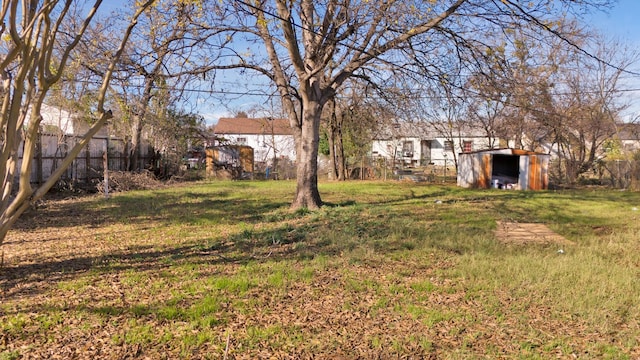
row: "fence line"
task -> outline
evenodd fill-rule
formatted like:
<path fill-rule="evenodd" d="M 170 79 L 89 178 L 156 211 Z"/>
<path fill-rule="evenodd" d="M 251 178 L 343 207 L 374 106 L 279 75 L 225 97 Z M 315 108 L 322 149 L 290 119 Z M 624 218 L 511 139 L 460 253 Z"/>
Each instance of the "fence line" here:
<path fill-rule="evenodd" d="M 125 141 L 118 138 L 113 138 L 103 135 L 93 137 L 63 174 L 60 180 L 72 181 L 76 183 L 90 183 L 96 179 L 102 178 L 104 170 L 105 151 L 108 159 L 108 170 L 125 171 L 128 160 Z M 41 133 L 36 146 L 30 178 L 31 184 L 41 184 L 48 179 L 65 157 L 70 149 L 81 140 L 82 136 Z M 155 160 L 146 146 L 141 147 L 140 170 L 145 168 Z M 23 146 L 20 146 L 19 151 L 18 170 L 23 158 Z"/>

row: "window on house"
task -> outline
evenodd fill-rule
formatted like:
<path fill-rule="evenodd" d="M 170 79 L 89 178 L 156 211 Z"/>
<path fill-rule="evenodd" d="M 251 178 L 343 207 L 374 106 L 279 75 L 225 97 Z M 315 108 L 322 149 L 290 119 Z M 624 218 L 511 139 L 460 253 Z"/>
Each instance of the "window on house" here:
<path fill-rule="evenodd" d="M 446 140 L 444 143 L 444 150 L 447 151 L 453 151 L 454 148 L 453 143 L 454 142 L 450 141 Z"/>
<path fill-rule="evenodd" d="M 466 140 L 464 141 L 463 142 L 463 152 L 468 153 L 472 151 L 472 141 Z"/>
<path fill-rule="evenodd" d="M 398 156 L 397 152 L 395 148 L 392 144 L 387 144 L 387 147 L 386 152 L 387 156 L 391 156 L 396 157 Z"/>
<path fill-rule="evenodd" d="M 403 143 L 402 152 L 403 157 L 413 157 L 413 142 L 411 141 L 406 141 L 404 142 Z"/>
<path fill-rule="evenodd" d="M 238 137 L 236 141 L 238 144 L 242 145 L 246 145 L 247 143 L 247 138 L 245 137 Z"/>

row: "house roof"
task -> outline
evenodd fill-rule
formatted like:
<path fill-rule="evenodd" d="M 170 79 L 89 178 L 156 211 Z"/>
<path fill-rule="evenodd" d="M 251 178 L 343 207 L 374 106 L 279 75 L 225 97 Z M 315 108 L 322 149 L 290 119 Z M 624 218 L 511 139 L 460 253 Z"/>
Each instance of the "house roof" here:
<path fill-rule="evenodd" d="M 217 134 L 232 134 L 255 135 L 264 135 L 268 134 L 279 135 L 292 135 L 293 133 L 291 128 L 287 119 L 255 118 L 220 118 L 216 125 L 214 127 L 214 132 Z"/>
<path fill-rule="evenodd" d="M 376 136 L 376 140 L 388 140 L 396 138 L 409 138 L 432 139 L 445 136 L 442 130 L 448 127 L 446 123 L 400 121 L 383 127 L 382 127 Z M 481 129 L 476 128 L 465 125 L 458 125 L 459 127 L 455 132 L 460 132 L 460 136 L 464 138 L 475 137 L 482 137 L 486 136 Z"/>
<path fill-rule="evenodd" d="M 634 141 L 640 140 L 640 124 L 631 123 L 618 124 L 618 137 L 622 140 L 636 140 Z"/>
<path fill-rule="evenodd" d="M 396 138 L 406 138 L 413 137 L 427 139 L 437 137 L 437 135 L 433 128 L 428 123 L 422 122 L 408 122 L 401 121 L 384 126 L 378 132 L 375 137 L 378 140 L 388 140 Z"/>

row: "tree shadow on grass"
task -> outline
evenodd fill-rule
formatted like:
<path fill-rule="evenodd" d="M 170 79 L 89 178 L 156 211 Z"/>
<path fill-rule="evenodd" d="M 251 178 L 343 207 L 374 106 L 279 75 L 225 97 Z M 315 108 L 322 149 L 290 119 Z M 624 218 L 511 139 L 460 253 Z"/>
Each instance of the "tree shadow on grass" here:
<path fill-rule="evenodd" d="M 138 273 L 159 271 L 180 265 L 204 265 L 208 266 L 223 265 L 242 265 L 251 262 L 279 261 L 289 259 L 298 259 L 311 258 L 318 255 L 336 255 L 340 249 L 326 242 L 310 240 L 306 237 L 305 224 L 295 229 L 289 224 L 266 230 L 244 230 L 226 237 L 216 238 L 204 238 L 184 243 L 177 247 L 157 246 L 136 246 L 126 250 L 92 256 L 77 256 L 66 254 L 69 258 L 31 263 L 5 264 L 0 269 L 0 301 L 14 298 L 29 297 L 48 291 L 61 282 L 74 280 L 84 276 L 121 274 L 130 271 Z"/>
<path fill-rule="evenodd" d="M 416 247 L 421 240 L 433 247 L 441 247 L 456 254 L 475 250 L 474 243 L 448 242 L 440 237 L 450 236 L 449 226 L 458 228 L 455 236 L 472 238 L 478 234 L 484 237 L 486 219 L 511 211 L 516 218 L 527 218 L 526 208 L 492 209 L 490 214 L 486 214 L 474 203 L 487 202 L 497 207 L 502 202 L 528 201 L 560 196 L 572 199 L 591 201 L 610 201 L 619 199 L 611 194 L 553 193 L 474 191 L 453 194 L 445 189 L 424 194 L 411 194 L 403 197 L 377 202 L 366 202 L 359 206 L 351 199 L 329 205 L 326 210 L 315 213 L 277 211 L 288 209 L 288 201 L 238 198 L 231 192 L 204 194 L 189 192 L 178 195 L 163 192 L 137 193 L 105 201 L 105 206 L 99 207 L 92 200 L 78 204 L 72 202 L 56 205 L 42 214 L 34 213 L 24 218 L 23 225 L 31 220 L 40 221 L 35 228 L 44 227 L 60 228 L 86 223 L 88 217 L 96 219 L 89 226 L 100 227 L 123 221 L 135 224 L 140 228 L 147 226 L 150 218 L 169 225 L 182 224 L 197 225 L 218 224 L 237 225 L 242 222 L 253 224 L 270 223 L 265 227 L 259 226 L 235 227 L 229 235 L 197 238 L 178 245 L 138 246 L 93 255 L 79 256 L 66 253 L 57 259 L 31 263 L 5 264 L 0 270 L 0 300 L 34 295 L 50 290 L 57 283 L 92 274 L 117 274 L 131 270 L 138 272 L 156 271 L 182 264 L 209 265 L 237 265 L 255 261 L 278 261 L 290 259 L 309 259 L 319 255 L 336 256 L 360 246 L 368 246 L 382 253 Z M 435 217 L 431 224 L 421 223 L 412 225 L 415 216 L 410 210 L 416 200 L 430 203 L 439 198 L 444 199 L 441 207 L 433 205 L 425 215 Z M 551 212 L 562 221 L 571 221 L 571 216 L 566 214 L 565 205 L 554 203 Z M 406 231 L 409 243 L 403 243 L 404 226 L 421 226 L 425 228 L 423 233 Z M 636 205 L 637 195 L 623 196 L 624 206 Z M 459 207 L 446 207 L 456 203 L 465 205 L 466 213 L 458 215 Z M 377 206 L 384 207 L 379 211 L 370 211 Z M 582 218 L 583 222 L 599 220 Z M 24 230 L 35 229 L 25 225 Z"/>
<path fill-rule="evenodd" d="M 60 228 L 76 226 L 98 227 L 121 223 L 132 224 L 143 224 L 151 220 L 162 223 L 172 224 L 181 223 L 189 224 L 253 222 L 261 220 L 263 214 L 279 209 L 288 207 L 288 201 L 269 201 L 249 198 L 241 199 L 229 192 L 195 193 L 189 192 L 177 194 L 155 191 L 151 192 L 127 194 L 108 199 L 93 197 L 66 202 L 46 204 L 34 209 L 31 209 L 20 218 L 13 228 L 17 230 L 29 230 L 47 228 Z"/>

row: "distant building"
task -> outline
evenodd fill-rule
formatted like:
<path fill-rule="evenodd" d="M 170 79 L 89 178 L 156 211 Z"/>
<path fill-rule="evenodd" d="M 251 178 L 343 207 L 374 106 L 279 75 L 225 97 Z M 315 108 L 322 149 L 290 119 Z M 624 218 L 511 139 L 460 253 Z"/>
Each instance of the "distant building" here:
<path fill-rule="evenodd" d="M 42 119 L 40 125 L 43 133 L 58 133 L 62 135 L 84 135 L 90 128 L 90 126 L 86 120 L 80 114 L 72 113 L 58 107 L 45 104 L 42 104 L 41 109 L 41 113 Z M 98 132 L 97 136 L 107 136 L 107 130 L 105 126 Z M 27 119 L 27 124 L 29 121 L 29 116 Z"/>
<path fill-rule="evenodd" d="M 373 157 L 382 157 L 409 166 L 419 166 L 434 165 L 439 166 L 452 165 L 456 154 L 484 149 L 490 146 L 488 139 L 481 131 L 466 127 L 457 131 L 455 136 L 448 136 L 439 131 L 439 127 L 427 122 L 398 122 L 382 129 L 373 141 L 371 151 Z"/>
<path fill-rule="evenodd" d="M 640 124 L 631 123 L 618 124 L 618 137 L 624 150 L 632 152 L 640 151 Z"/>
<path fill-rule="evenodd" d="M 248 146 L 254 149 L 254 158 L 257 163 L 271 163 L 274 157 L 279 159 L 286 158 L 291 161 L 295 161 L 296 155 L 293 133 L 287 119 L 259 118 L 220 118 L 218 122 L 214 127 L 214 133 L 218 139 L 232 145 L 239 145 Z"/>

